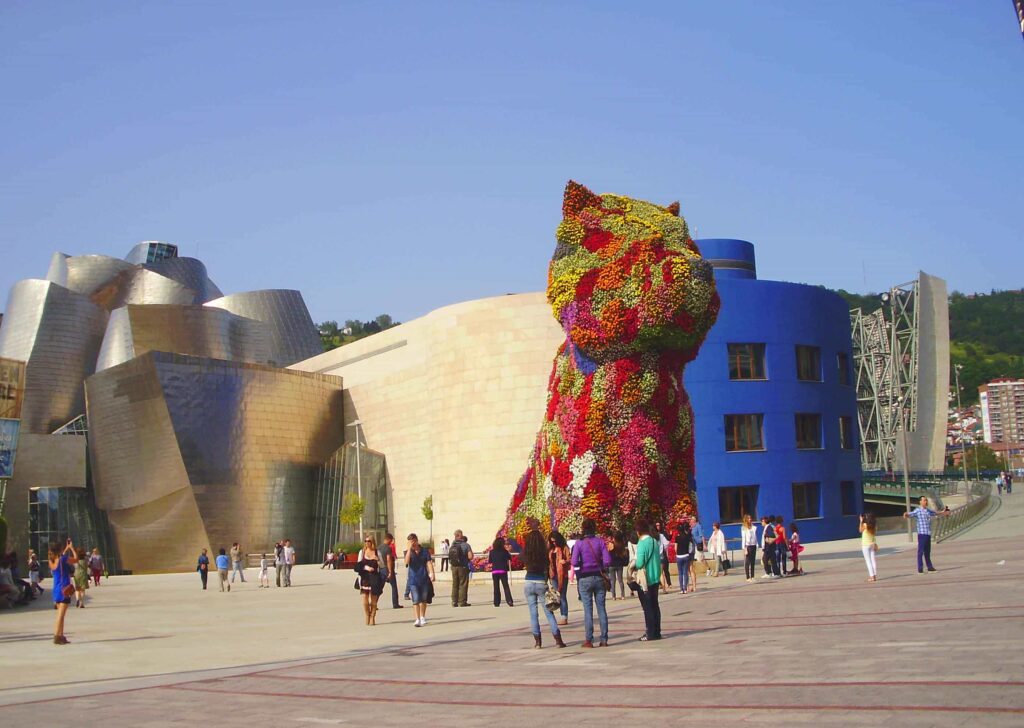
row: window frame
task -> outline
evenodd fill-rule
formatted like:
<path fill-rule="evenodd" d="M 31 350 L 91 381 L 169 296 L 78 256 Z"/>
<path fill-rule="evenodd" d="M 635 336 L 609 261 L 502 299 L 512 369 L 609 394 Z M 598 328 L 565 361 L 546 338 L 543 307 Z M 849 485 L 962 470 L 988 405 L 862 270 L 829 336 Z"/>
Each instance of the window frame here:
<path fill-rule="evenodd" d="M 840 502 L 842 516 L 849 516 L 860 515 L 862 499 L 857 499 L 857 481 L 853 480 L 840 481 Z M 847 490 L 850 490 L 850 498 L 847 497 Z M 847 505 L 853 506 L 848 510 Z"/>
<path fill-rule="evenodd" d="M 855 441 L 853 431 L 853 417 L 840 415 L 838 418 L 839 428 L 839 441 L 840 449 L 845 450 L 855 450 Z M 844 426 L 844 422 L 849 424 Z"/>
<path fill-rule="evenodd" d="M 724 415 L 725 445 L 726 452 L 761 452 L 766 450 L 764 431 L 764 413 L 736 413 Z M 740 440 L 739 436 L 741 431 L 740 422 L 750 420 L 741 420 L 738 418 L 756 418 L 758 441 L 759 447 L 737 447 Z M 729 448 L 730 434 L 732 438 L 734 447 Z M 734 422 L 730 423 L 730 418 L 734 418 Z"/>
<path fill-rule="evenodd" d="M 853 386 L 852 377 L 852 373 L 850 367 L 850 358 L 844 350 L 836 353 L 837 367 L 837 373 L 838 377 L 837 381 L 840 386 Z"/>
<path fill-rule="evenodd" d="M 821 518 L 821 485 L 820 481 L 802 481 L 798 482 L 793 482 L 791 486 L 792 501 L 794 520 L 806 520 L 810 519 Z M 801 515 L 798 509 L 798 503 L 802 506 L 809 505 L 808 499 L 804 496 L 803 491 L 809 486 L 813 486 L 816 490 L 816 506 L 813 510 L 813 515 Z M 798 488 L 801 491 L 802 499 L 797 499 Z"/>
<path fill-rule="evenodd" d="M 744 515 L 750 514 L 753 519 L 757 520 L 757 508 L 759 493 L 759 483 L 733 486 L 718 486 L 719 510 L 719 520 L 723 525 L 741 523 Z M 726 511 L 723 507 L 723 496 L 732 497 L 734 491 L 738 500 L 739 518 L 732 520 L 728 517 Z M 748 502 L 752 504 L 752 509 L 748 510 L 744 507 Z M 752 491 L 752 500 L 745 499 L 745 494 L 749 495 Z M 729 512 L 729 516 L 734 515 Z"/>
<path fill-rule="evenodd" d="M 730 381 L 767 381 L 765 348 L 767 344 L 756 342 L 734 342 L 727 344 L 727 353 Z M 733 376 L 734 370 L 734 360 L 736 364 L 736 370 L 739 375 L 743 373 L 739 362 L 740 352 L 734 352 L 734 348 L 745 347 L 750 361 L 750 370 L 751 374 L 755 373 L 755 369 L 759 369 L 760 376 Z M 754 363 L 760 365 L 755 368 Z"/>
<path fill-rule="evenodd" d="M 824 449 L 824 440 L 822 430 L 822 418 L 820 413 L 814 413 L 798 412 L 794 414 L 795 438 L 795 445 L 797 450 L 820 450 Z M 803 418 L 811 417 L 816 418 L 816 427 L 812 428 L 817 433 L 816 444 L 812 445 L 806 445 L 802 444 L 801 436 L 805 428 L 801 424 Z"/>
<path fill-rule="evenodd" d="M 796 377 L 798 381 L 811 382 L 823 382 L 821 363 L 821 347 L 811 345 L 797 344 L 795 347 L 796 371 Z M 813 378 L 804 377 L 803 372 L 801 352 L 813 353 L 813 366 L 815 373 Z"/>

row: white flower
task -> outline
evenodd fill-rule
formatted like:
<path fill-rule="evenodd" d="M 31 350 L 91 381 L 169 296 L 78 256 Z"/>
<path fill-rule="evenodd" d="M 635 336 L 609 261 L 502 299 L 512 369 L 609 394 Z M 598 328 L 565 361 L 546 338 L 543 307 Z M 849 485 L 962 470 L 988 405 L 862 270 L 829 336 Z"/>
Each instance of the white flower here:
<path fill-rule="evenodd" d="M 570 466 L 570 470 L 573 476 L 570 486 L 570 490 L 573 496 L 577 498 L 582 498 L 584 493 L 584 489 L 596 464 L 596 459 L 592 450 L 587 452 L 574 458 Z"/>

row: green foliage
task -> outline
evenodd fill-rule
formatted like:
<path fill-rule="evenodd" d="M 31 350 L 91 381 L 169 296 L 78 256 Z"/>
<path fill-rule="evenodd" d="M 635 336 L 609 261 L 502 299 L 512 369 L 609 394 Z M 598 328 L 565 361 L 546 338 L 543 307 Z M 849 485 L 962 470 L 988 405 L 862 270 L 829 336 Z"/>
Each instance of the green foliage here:
<path fill-rule="evenodd" d="M 432 505 L 432 495 L 424 499 L 421 508 L 421 512 L 426 521 L 432 521 L 434 516 Z"/>
<path fill-rule="evenodd" d="M 389 314 L 382 314 L 369 321 L 346 320 L 341 328 L 336 321 L 325 321 L 317 325 L 325 352 L 345 345 L 400 324 L 392 319 Z"/>
<path fill-rule="evenodd" d="M 366 500 L 355 494 L 349 494 L 345 499 L 339 514 L 340 523 L 347 525 L 354 526 L 358 525 L 365 511 L 366 505 Z"/>
<path fill-rule="evenodd" d="M 1024 378 L 1024 290 L 1011 291 L 993 291 L 988 294 L 963 294 L 955 291 L 949 296 L 950 346 L 952 365 L 960 364 L 961 403 L 965 406 L 977 403 L 979 386 L 999 377 Z M 846 300 L 850 308 L 860 307 L 864 313 L 869 313 L 880 307 L 879 294 L 854 294 L 841 289 L 836 292 Z M 955 384 L 954 372 L 951 368 L 950 383 Z"/>
<path fill-rule="evenodd" d="M 979 442 L 976 446 L 971 445 L 965 447 L 968 477 L 972 479 L 977 471 L 996 470 L 1006 470 L 1006 463 L 1004 458 L 996 453 L 988 446 Z M 962 473 L 963 469 L 960 465 L 953 466 L 951 460 L 947 464 L 946 471 L 952 473 Z"/>
<path fill-rule="evenodd" d="M 363 544 L 356 542 L 337 542 L 334 547 L 334 551 L 337 553 L 341 552 L 347 555 L 358 554 Z"/>

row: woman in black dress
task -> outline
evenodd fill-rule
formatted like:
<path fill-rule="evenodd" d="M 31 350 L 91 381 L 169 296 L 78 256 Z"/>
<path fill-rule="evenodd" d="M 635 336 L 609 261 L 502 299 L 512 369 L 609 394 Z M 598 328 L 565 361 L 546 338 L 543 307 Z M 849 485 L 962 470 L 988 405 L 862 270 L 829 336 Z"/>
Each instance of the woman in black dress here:
<path fill-rule="evenodd" d="M 383 565 L 378 553 L 375 540 L 372 536 L 367 536 L 364 541 L 364 545 L 355 568 L 360 577 L 360 591 L 367 625 L 375 625 L 378 599 L 383 590 L 385 581 L 381 574 L 381 570 Z"/>

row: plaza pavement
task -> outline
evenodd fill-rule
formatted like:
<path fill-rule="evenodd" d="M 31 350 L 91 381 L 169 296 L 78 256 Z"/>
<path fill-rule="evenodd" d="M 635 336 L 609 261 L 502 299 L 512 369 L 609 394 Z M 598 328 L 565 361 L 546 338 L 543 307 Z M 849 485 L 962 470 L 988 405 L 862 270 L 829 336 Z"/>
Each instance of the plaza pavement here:
<path fill-rule="evenodd" d="M 365 627 L 351 572 L 329 572 L 310 565 L 296 568 L 291 589 L 257 589 L 251 569 L 248 583 L 220 594 L 214 577 L 204 593 L 195 574 L 116 577 L 89 591 L 89 607 L 69 610 L 66 631 L 72 645 L 53 646 L 49 591 L 30 608 L 0 612 L 0 725 L 22 725 L 38 720 L 84 720 L 87 725 L 164 726 L 203 722 L 219 726 L 390 724 L 482 726 L 527 721 L 682 724 L 693 720 L 749 724 L 867 726 L 1024 725 L 1024 553 L 1024 496 L 1004 497 L 1000 508 L 984 523 L 932 550 L 938 572 L 918 576 L 905 533 L 881 537 L 880 581 L 868 584 L 857 540 L 807 545 L 804 577 L 745 584 L 741 569 L 719 579 L 700 578 L 697 594 L 670 593 L 662 599 L 664 641 L 641 644 L 642 616 L 636 600 L 610 602 L 610 647 L 581 650 L 582 618 L 578 601 L 571 597 L 570 625 L 562 629 L 569 648 L 555 649 L 545 628 L 545 649 L 534 651 L 520 585 L 513 584 L 516 607 L 492 607 L 490 579 L 476 577 L 468 609 L 452 609 L 443 581 L 426 628 L 413 628 L 411 609 L 381 608 L 377 627 Z"/>

